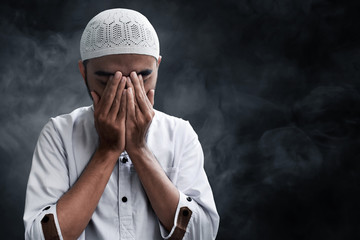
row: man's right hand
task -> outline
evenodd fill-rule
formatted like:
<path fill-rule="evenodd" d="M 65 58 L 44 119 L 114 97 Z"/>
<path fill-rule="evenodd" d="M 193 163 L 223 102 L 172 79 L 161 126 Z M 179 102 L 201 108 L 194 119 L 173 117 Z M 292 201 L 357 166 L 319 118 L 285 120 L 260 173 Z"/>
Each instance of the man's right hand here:
<path fill-rule="evenodd" d="M 109 152 L 119 155 L 125 150 L 125 131 L 126 109 L 126 89 L 124 89 L 126 84 L 126 77 L 123 77 L 121 72 L 117 71 L 114 76 L 110 76 L 106 86 L 102 94 L 101 98 L 93 90 L 91 93 L 94 103 L 94 115 L 95 127 L 99 136 L 99 146 L 97 150 Z"/>
<path fill-rule="evenodd" d="M 57 203 L 57 216 L 64 240 L 71 239 L 77 239 L 87 226 L 108 182 L 119 155 L 124 151 L 125 145 L 125 131 L 126 109 L 126 92 L 125 87 L 126 79 L 120 72 L 116 72 L 114 76 L 110 77 L 102 94 L 101 98 L 95 92 L 91 92 L 94 102 L 94 115 L 95 125 L 99 138 L 99 147 L 75 184 L 61 197 Z"/>

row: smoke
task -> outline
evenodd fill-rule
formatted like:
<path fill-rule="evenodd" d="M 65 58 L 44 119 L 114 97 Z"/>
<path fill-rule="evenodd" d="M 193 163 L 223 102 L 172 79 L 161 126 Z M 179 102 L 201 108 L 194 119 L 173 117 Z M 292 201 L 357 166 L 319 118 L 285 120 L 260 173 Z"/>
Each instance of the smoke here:
<path fill-rule="evenodd" d="M 85 89 L 82 83 L 81 76 L 76 71 L 76 63 L 79 58 L 77 49 L 78 43 L 78 32 L 67 35 L 60 32 L 36 32 L 28 33 L 7 19 L 2 19 L 0 26 L 2 30 L 0 41 L 3 47 L 0 58 L 1 66 L 1 86 L 0 117 L 0 128 L 1 188 L 2 209 L 3 215 L 1 222 L 2 226 L 13 226 L 1 228 L 0 238 L 22 239 L 23 229 L 22 217 L 24 206 L 26 185 L 31 163 L 32 152 L 41 129 L 50 117 L 71 111 L 74 107 L 89 104 Z"/>
<path fill-rule="evenodd" d="M 149 18 L 159 35 L 162 58 L 154 106 L 164 112 L 189 120 L 198 135 L 205 154 L 205 166 L 221 219 L 218 239 L 353 239 L 359 236 L 357 220 L 359 210 L 359 126 L 360 122 L 359 45 L 360 41 L 357 28 L 359 4 L 355 1 L 344 2 L 319 0 L 293 1 L 233 1 L 169 1 L 101 1 L 32 1 L 4 3 L 0 9 L 0 43 L 3 51 L 0 56 L 1 84 L 0 154 L 1 226 L 0 239 L 23 239 L 22 218 L 26 184 L 30 168 L 32 153 L 40 130 L 50 117 L 69 112 L 76 108 L 91 103 L 77 68 L 80 36 L 85 25 L 95 14 L 107 8 L 120 7 L 137 9 Z"/>

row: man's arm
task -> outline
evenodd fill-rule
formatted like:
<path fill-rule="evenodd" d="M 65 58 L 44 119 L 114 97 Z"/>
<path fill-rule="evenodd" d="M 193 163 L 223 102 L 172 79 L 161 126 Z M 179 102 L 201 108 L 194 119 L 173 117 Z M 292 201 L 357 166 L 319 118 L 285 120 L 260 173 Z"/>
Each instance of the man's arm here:
<path fill-rule="evenodd" d="M 167 176 L 164 171 L 159 164 L 150 150 L 146 147 L 142 148 L 138 148 L 137 151 L 132 151 L 128 152 L 133 163 L 140 180 L 150 201 L 151 205 L 160 221 L 169 233 L 174 225 L 174 220 L 175 214 L 179 200 L 179 192 Z"/>
<path fill-rule="evenodd" d="M 203 168 L 203 153 L 199 142 L 195 133 L 188 124 L 185 132 L 190 133 L 183 144 L 180 158 L 179 175 L 177 183 L 177 187 L 171 182 L 155 157 L 148 147 L 145 140 L 146 133 L 154 115 L 154 111 L 152 107 L 154 94 L 153 90 L 149 90 L 147 97 L 144 88 L 142 76 L 138 76 L 133 71 L 127 81 L 128 86 L 127 103 L 126 140 L 126 150 L 130 156 L 147 195 L 154 210 L 160 221 L 170 235 L 166 237 L 180 239 L 214 239 L 218 228 L 219 220 L 210 186 Z M 162 232 L 164 238 L 167 234 Z"/>
<path fill-rule="evenodd" d="M 121 73 L 117 72 L 114 77 L 110 77 L 101 99 L 93 92 L 91 93 L 94 100 L 94 112 L 95 126 L 99 136 L 99 145 L 95 153 L 87 166 L 77 181 L 68 192 L 61 197 L 57 204 L 57 215 L 62 234 L 64 239 L 77 239 L 86 227 L 101 197 L 119 156 L 125 150 L 125 130 L 126 108 L 126 90 L 124 90 L 126 81 L 125 77 L 122 77 Z"/>
<path fill-rule="evenodd" d="M 145 93 L 142 76 L 132 72 L 127 79 L 128 92 L 127 97 L 127 109 L 126 132 L 126 150 L 130 156 L 140 180 L 143 186 L 153 208 L 160 221 L 169 232 L 173 228 L 175 214 L 179 200 L 179 192 L 173 184 L 168 178 L 152 153 L 147 146 L 145 138 L 153 117 L 155 113 L 152 106 L 154 95 L 154 90 L 150 90 L 148 95 Z"/>

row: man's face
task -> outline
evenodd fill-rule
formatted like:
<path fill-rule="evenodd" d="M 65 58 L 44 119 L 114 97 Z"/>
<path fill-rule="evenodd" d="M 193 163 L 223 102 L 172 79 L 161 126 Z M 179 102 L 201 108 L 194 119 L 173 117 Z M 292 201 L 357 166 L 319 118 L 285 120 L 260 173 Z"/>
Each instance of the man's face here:
<path fill-rule="evenodd" d="M 114 55 L 109 55 L 101 57 L 88 60 L 85 68 L 80 60 L 79 64 L 80 72 L 81 72 L 87 84 L 89 92 L 94 91 L 101 97 L 110 76 L 114 75 L 116 71 L 120 71 L 123 76 L 129 76 L 131 72 L 135 71 L 138 75 L 142 75 L 144 80 L 144 84 L 145 92 L 148 93 L 151 89 L 155 89 L 157 80 L 158 71 L 158 67 L 160 63 L 161 58 L 160 57 L 158 63 L 155 58 L 151 56 L 146 55 L 132 54 L 118 54 Z"/>

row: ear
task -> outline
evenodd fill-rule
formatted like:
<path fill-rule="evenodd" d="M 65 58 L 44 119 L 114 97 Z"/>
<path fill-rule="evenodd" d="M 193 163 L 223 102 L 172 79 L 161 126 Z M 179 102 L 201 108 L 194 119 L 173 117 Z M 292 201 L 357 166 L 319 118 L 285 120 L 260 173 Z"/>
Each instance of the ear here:
<path fill-rule="evenodd" d="M 78 64 L 79 70 L 85 82 L 85 67 L 81 59 L 80 61 L 79 59 Z"/>
<path fill-rule="evenodd" d="M 158 60 L 157 61 L 157 66 L 159 69 L 160 62 L 161 64 L 162 56 L 159 56 Z"/>

